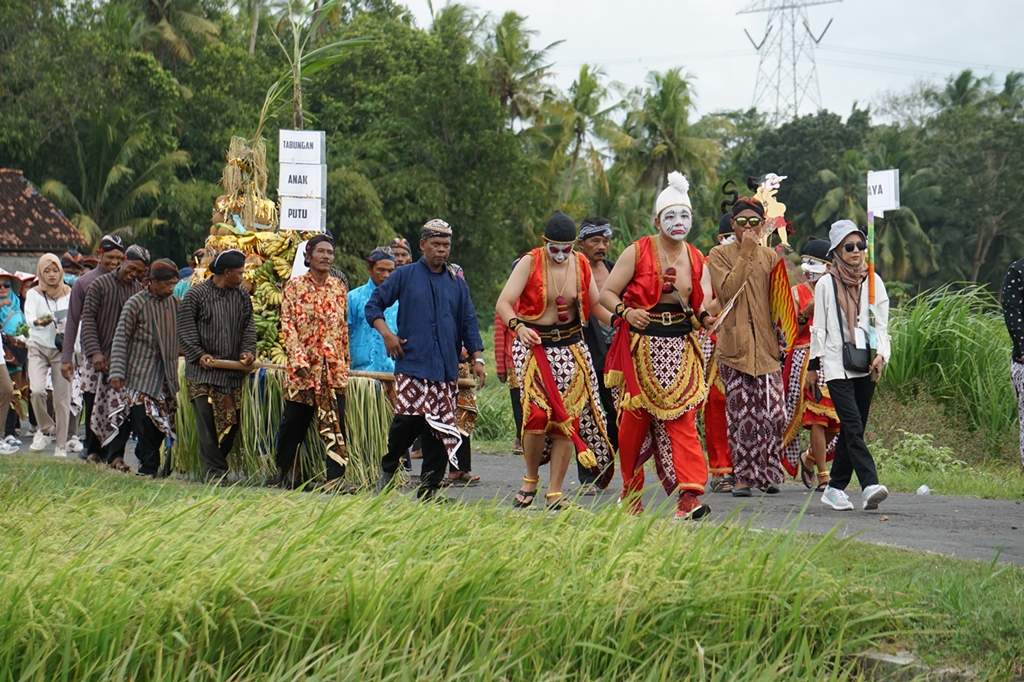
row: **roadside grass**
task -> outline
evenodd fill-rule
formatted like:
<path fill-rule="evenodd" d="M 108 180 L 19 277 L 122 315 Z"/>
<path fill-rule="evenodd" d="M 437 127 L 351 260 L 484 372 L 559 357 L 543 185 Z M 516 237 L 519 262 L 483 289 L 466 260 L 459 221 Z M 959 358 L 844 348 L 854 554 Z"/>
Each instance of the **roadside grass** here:
<path fill-rule="evenodd" d="M 486 504 L 433 508 L 398 497 L 325 497 L 242 488 L 223 489 L 171 481 L 140 481 L 73 464 L 15 457 L 0 459 L 0 680 L 40 679 L 123 680 L 661 680 L 854 680 L 848 657 L 868 649 L 907 646 L 935 662 L 952 661 L 982 669 L 990 679 L 1009 679 L 1022 658 L 1024 574 L 1019 568 L 947 559 L 835 538 L 788 532 L 756 532 L 740 524 L 686 526 L 650 516 L 634 518 L 615 510 L 557 515 L 517 514 Z"/>

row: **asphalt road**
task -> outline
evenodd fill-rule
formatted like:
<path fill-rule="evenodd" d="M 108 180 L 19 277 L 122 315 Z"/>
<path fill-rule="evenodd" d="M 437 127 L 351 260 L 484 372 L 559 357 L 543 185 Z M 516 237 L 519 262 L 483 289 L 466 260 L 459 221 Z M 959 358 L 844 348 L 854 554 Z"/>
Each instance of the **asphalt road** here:
<path fill-rule="evenodd" d="M 998 561 L 1024 565 L 1024 504 L 1020 501 L 1004 501 L 899 493 L 891 493 L 876 511 L 860 511 L 860 492 L 851 488 L 849 492 L 856 511 L 838 512 L 820 503 L 820 494 L 809 491 L 800 484 L 787 483 L 779 494 L 769 496 L 754 491 L 752 498 L 735 498 L 728 494 L 707 494 L 701 499 L 712 507 L 711 515 L 698 523 L 748 523 L 755 528 L 774 529 L 795 527 L 804 532 L 827 533 L 838 526 L 837 537 L 856 536 L 861 541 L 931 552 L 958 558 L 989 561 L 997 557 Z M 447 494 L 464 502 L 485 501 L 509 505 L 521 484 L 524 470 L 521 458 L 515 456 L 473 453 L 473 470 L 482 477 L 480 483 L 470 487 L 450 487 Z M 674 515 L 674 505 L 669 503 L 653 472 L 647 472 L 648 490 L 644 497 L 645 514 Z M 595 511 L 618 500 L 622 480 L 617 473 L 608 490 L 594 496 L 576 496 L 577 501 Z M 581 489 L 573 465 L 566 479 L 565 491 L 575 496 Z M 135 468 L 134 443 L 129 443 L 125 460 Z M 544 513 L 541 509 L 543 497 L 539 495 L 534 508 L 521 513 Z M 542 487 L 547 483 L 548 466 L 541 469 Z M 52 445 L 39 455 L 53 456 Z M 414 473 L 419 473 L 419 461 L 414 459 Z M 28 454 L 29 437 L 21 451 Z M 69 461 L 78 461 L 76 456 L 69 454 Z"/>

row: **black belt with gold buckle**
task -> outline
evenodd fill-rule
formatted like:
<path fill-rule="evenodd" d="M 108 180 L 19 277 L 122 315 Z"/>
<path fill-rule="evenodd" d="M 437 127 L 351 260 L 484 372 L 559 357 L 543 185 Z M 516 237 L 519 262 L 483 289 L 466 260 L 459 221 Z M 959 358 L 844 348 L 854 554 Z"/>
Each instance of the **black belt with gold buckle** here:
<path fill-rule="evenodd" d="M 557 327 L 544 330 L 533 328 L 541 339 L 543 347 L 554 347 L 578 343 L 582 338 L 582 326 L 578 324 L 564 328 Z"/>

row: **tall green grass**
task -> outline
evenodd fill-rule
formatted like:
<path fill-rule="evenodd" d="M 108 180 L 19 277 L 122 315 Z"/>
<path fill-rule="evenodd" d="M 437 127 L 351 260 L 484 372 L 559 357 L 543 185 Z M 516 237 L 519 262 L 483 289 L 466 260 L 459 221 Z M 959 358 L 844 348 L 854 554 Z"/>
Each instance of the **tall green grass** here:
<path fill-rule="evenodd" d="M 917 296 L 902 307 L 891 312 L 892 356 L 883 376 L 882 387 L 896 392 L 902 401 L 912 401 L 919 391 L 925 391 L 944 404 L 967 430 L 983 430 L 993 446 L 1001 438 L 1014 433 L 1017 426 L 1017 402 L 1009 373 L 1012 348 L 998 301 L 983 287 L 970 285 L 959 288 L 948 286 Z"/>
<path fill-rule="evenodd" d="M 32 462 L 20 468 L 7 458 L 0 485 L 0 680 L 697 680 L 846 680 L 845 656 L 881 644 L 914 615 L 897 600 L 874 592 L 872 574 L 854 582 L 829 559 L 833 550 L 848 543 L 828 536 L 815 541 L 787 533 L 754 533 L 738 525 L 696 526 L 620 513 L 516 514 L 494 505 L 440 508 L 395 497 L 329 497 L 130 481 L 73 465 Z"/>

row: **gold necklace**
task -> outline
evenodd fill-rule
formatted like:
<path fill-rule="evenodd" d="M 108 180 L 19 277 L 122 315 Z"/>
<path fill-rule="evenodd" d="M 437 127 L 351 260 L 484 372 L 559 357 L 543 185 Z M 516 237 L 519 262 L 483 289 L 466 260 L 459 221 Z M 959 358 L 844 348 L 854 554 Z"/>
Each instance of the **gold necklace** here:
<path fill-rule="evenodd" d="M 558 289 L 555 301 L 558 319 L 559 322 L 564 323 L 569 321 L 568 307 L 568 303 L 563 294 L 565 288 L 570 274 L 570 265 L 567 259 L 566 264 L 565 273 L 561 287 Z"/>
<path fill-rule="evenodd" d="M 670 266 L 663 270 L 662 283 L 662 293 L 667 294 L 672 293 L 675 287 L 677 271 L 675 266 L 686 249 L 685 243 L 684 243 Z M 660 265 L 661 262 L 660 255 L 661 250 L 668 250 L 659 245 L 658 248 L 659 252 L 658 256 Z"/>

